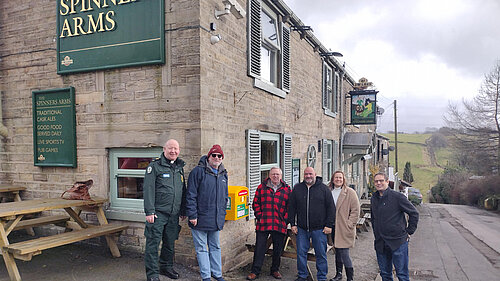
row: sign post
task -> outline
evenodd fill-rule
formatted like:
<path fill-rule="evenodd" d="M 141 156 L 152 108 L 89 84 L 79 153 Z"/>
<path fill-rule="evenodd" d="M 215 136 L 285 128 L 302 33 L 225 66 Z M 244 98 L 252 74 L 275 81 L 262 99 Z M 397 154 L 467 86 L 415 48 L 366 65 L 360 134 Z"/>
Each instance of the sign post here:
<path fill-rule="evenodd" d="M 55 166 L 76 167 L 76 126 L 75 103 L 75 91 L 73 87 L 38 91 L 33 91 L 32 95 L 33 107 L 33 142 L 34 166 Z"/>

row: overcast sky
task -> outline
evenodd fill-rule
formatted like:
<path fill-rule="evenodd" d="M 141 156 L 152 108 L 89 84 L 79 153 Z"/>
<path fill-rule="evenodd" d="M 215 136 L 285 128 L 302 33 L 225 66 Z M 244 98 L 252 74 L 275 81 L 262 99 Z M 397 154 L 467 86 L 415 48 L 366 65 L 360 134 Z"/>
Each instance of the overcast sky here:
<path fill-rule="evenodd" d="M 315 35 L 325 47 L 345 55 L 338 60 L 346 63 L 346 68 L 356 80 L 363 77 L 374 83 L 378 92 L 378 105 L 386 110 L 379 120 L 378 132 L 385 132 L 394 128 L 393 100 L 397 100 L 398 130 L 405 132 L 423 131 L 428 127 L 440 127 L 444 125 L 442 115 L 446 110 L 448 101 L 459 102 L 463 97 L 470 98 L 477 94 L 485 74 L 489 72 L 500 58 L 500 0 L 283 0 L 303 22 L 313 28 Z"/>

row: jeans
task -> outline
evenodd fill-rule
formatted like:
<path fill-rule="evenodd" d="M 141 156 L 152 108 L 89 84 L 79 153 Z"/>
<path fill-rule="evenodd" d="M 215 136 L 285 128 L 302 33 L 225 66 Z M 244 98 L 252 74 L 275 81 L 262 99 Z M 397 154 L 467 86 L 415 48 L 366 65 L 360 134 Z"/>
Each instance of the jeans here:
<path fill-rule="evenodd" d="M 381 276 L 383 281 L 393 281 L 392 265 L 393 263 L 396 270 L 396 274 L 399 281 L 409 281 L 409 272 L 408 265 L 409 261 L 408 250 L 408 242 L 405 242 L 397 249 L 393 251 L 388 247 L 384 247 L 384 251 L 382 253 L 376 252 Z"/>
<path fill-rule="evenodd" d="M 316 259 L 317 279 L 318 281 L 325 280 L 328 272 L 328 268 L 326 252 L 327 246 L 327 236 L 323 233 L 323 229 L 308 231 L 298 227 L 297 242 L 297 260 L 298 276 L 301 278 L 307 278 L 308 274 L 307 265 L 307 253 L 309 249 L 310 245 L 310 240 L 312 237 L 312 242 L 315 254 Z"/>
<path fill-rule="evenodd" d="M 282 233 L 275 231 L 256 231 L 256 241 L 253 262 L 251 272 L 257 275 L 261 274 L 261 269 L 264 262 L 265 255 L 267 243 L 267 240 L 270 234 L 272 240 L 273 248 L 273 252 L 271 269 L 271 273 L 279 271 L 280 261 L 284 246 L 284 240 L 286 235 Z"/>
<path fill-rule="evenodd" d="M 222 277 L 221 246 L 220 248 L 219 231 L 203 231 L 191 229 L 193 239 L 199 267 L 202 280 L 203 279 L 210 279 L 212 274 L 215 277 Z"/>

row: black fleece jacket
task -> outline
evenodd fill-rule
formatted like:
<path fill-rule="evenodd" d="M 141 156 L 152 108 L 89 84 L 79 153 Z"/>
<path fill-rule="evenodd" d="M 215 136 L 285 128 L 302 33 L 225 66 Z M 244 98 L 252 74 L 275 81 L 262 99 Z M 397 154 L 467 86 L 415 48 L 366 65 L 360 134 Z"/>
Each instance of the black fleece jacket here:
<path fill-rule="evenodd" d="M 392 251 L 396 250 L 408 239 L 408 235 L 412 235 L 416 231 L 419 218 L 419 214 L 417 210 L 405 196 L 406 195 L 388 188 L 383 192 L 383 196 L 379 196 L 379 192 L 375 192 L 371 199 L 371 220 L 375 238 L 374 244 L 376 252 L 383 252 L 385 246 L 390 247 Z M 407 224 L 405 213 L 408 214 L 409 219 Z"/>
<path fill-rule="evenodd" d="M 297 226 L 308 231 L 322 229 L 325 227 L 333 228 L 335 220 L 335 215 L 336 211 L 332 195 L 328 187 L 322 183 L 322 177 L 317 177 L 315 182 L 309 189 L 306 185 L 304 181 L 295 185 L 290 196 L 288 206 L 288 219 L 291 226 Z"/>

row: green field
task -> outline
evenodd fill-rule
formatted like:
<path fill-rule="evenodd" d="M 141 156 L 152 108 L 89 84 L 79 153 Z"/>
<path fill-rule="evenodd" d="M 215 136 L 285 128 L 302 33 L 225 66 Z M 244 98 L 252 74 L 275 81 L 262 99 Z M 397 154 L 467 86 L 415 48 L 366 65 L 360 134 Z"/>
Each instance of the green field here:
<path fill-rule="evenodd" d="M 423 196 L 423 201 L 428 203 L 428 192 L 432 186 L 436 184 L 438 177 L 442 172 L 444 167 L 447 163 L 451 156 L 449 149 L 438 149 L 435 151 L 436 163 L 431 163 L 431 156 L 430 156 L 425 142 L 432 134 L 398 134 L 398 169 L 400 178 L 402 178 L 406 161 L 410 162 L 412 172 L 414 179 L 412 186 L 420 190 Z M 389 155 L 389 162 L 391 166 L 395 167 L 395 151 L 391 151 Z M 394 147 L 394 134 L 381 134 L 390 139 L 390 145 Z"/>

